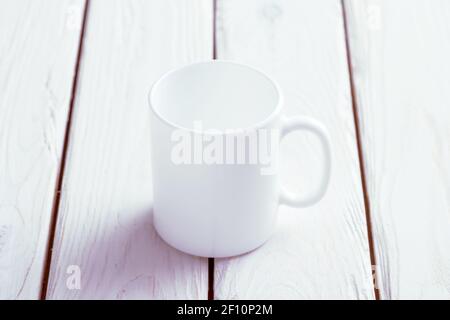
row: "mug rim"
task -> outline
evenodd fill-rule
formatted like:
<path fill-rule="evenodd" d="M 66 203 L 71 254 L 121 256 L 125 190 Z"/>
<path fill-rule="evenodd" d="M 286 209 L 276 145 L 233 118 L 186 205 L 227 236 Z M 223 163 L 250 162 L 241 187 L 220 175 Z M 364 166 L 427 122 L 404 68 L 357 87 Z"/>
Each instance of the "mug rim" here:
<path fill-rule="evenodd" d="M 257 130 L 267 126 L 271 122 L 280 114 L 284 99 L 283 94 L 278 83 L 261 70 L 247 64 L 230 60 L 216 59 L 197 62 L 178 67 L 168 71 L 161 76 L 151 87 L 148 97 L 148 101 L 150 108 L 155 116 L 161 121 L 167 125 L 174 128 L 179 129 L 198 134 L 209 135 L 218 135 L 238 133 L 245 131 Z M 154 100 L 155 91 L 160 83 L 173 74 L 177 72 L 188 68 L 194 66 L 202 64 L 218 64 L 216 63 L 228 64 L 232 64 L 252 70 L 262 76 L 271 83 L 278 95 L 277 104 L 271 113 L 264 119 L 251 125 L 240 128 L 233 128 L 222 130 L 223 132 L 218 133 L 214 132 L 208 132 L 208 129 L 204 130 L 199 130 L 182 126 L 175 123 L 163 116 L 156 110 Z"/>

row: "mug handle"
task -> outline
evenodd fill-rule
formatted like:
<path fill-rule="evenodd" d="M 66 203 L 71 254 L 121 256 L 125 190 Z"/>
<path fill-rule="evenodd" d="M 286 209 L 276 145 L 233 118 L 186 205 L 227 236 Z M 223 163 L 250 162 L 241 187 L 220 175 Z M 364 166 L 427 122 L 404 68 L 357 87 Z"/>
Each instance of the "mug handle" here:
<path fill-rule="evenodd" d="M 297 116 L 289 118 L 284 116 L 281 119 L 281 134 L 280 139 L 282 139 L 290 133 L 296 130 L 306 130 L 313 133 L 319 137 L 325 159 L 324 161 L 322 174 L 320 178 L 320 182 L 314 191 L 304 196 L 300 196 L 289 191 L 282 187 L 281 188 L 279 200 L 281 204 L 283 204 L 294 207 L 307 207 L 319 201 L 324 195 L 327 189 L 330 180 L 331 172 L 331 144 L 329 135 L 327 130 L 321 123 L 314 119 L 302 116 Z"/>

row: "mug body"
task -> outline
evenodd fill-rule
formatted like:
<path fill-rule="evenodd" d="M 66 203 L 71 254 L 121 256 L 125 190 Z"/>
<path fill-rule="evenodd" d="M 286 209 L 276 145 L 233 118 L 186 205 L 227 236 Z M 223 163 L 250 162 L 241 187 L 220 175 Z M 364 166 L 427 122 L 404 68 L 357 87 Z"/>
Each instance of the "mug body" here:
<path fill-rule="evenodd" d="M 154 225 L 159 235 L 173 247 L 193 255 L 208 257 L 224 257 L 238 255 L 252 250 L 263 244 L 271 235 L 275 227 L 279 190 L 277 167 L 280 115 L 282 99 L 278 86 L 261 72 L 247 66 L 225 61 L 211 61 L 188 66 L 166 74 L 153 87 L 150 97 L 152 112 L 152 155 L 154 206 Z"/>

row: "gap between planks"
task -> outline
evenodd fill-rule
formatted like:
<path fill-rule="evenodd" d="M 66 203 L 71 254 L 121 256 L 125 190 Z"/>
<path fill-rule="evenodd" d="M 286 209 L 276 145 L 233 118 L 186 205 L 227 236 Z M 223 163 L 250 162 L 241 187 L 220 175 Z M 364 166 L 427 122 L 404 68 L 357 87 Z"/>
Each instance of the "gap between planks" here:
<path fill-rule="evenodd" d="M 208 300 L 215 300 L 214 289 L 214 285 L 215 259 L 213 258 L 208 258 Z M 217 60 L 217 35 L 216 37 L 217 29 L 217 0 L 210 0 L 213 1 L 213 15 L 212 13 L 213 21 L 213 42 L 212 40 L 213 46 L 213 60 Z"/>
<path fill-rule="evenodd" d="M 63 147 L 61 157 L 60 165 L 57 176 L 54 198 L 51 215 L 47 248 L 45 257 L 41 290 L 40 297 L 41 300 L 46 300 L 52 257 L 53 248 L 56 231 L 62 186 L 64 177 L 67 154 L 69 144 L 73 113 L 77 91 L 79 74 L 82 57 L 83 47 L 87 22 L 90 0 L 85 0 L 83 15 L 80 33 L 77 56 L 72 84 L 70 101 L 64 137 Z"/>
<path fill-rule="evenodd" d="M 364 162 L 364 157 L 361 137 L 361 133 L 359 119 L 359 113 L 356 95 L 352 65 L 352 60 L 349 39 L 349 35 L 345 0 L 341 0 L 343 23 L 345 38 L 345 44 L 349 77 L 351 96 L 356 138 L 360 172 L 361 182 L 362 187 L 366 221 L 368 241 L 370 254 L 370 258 L 372 269 L 372 273 L 374 278 L 373 287 L 376 300 L 380 300 L 380 295 L 379 290 L 376 285 L 378 282 L 376 278 L 377 275 L 376 270 L 376 260 L 372 228 L 370 204 L 370 199 L 368 194 L 366 176 L 366 172 Z"/>

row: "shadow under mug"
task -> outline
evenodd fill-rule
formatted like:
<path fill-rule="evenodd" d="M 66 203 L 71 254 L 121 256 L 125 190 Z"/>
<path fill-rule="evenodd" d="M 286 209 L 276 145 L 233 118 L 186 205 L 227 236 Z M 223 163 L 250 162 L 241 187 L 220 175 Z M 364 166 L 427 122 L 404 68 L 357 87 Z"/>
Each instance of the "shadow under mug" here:
<path fill-rule="evenodd" d="M 275 229 L 278 206 L 282 204 L 297 207 L 305 207 L 318 201 L 324 195 L 330 178 L 331 158 L 329 135 L 323 125 L 313 119 L 301 116 L 289 118 L 282 115 L 283 97 L 279 86 L 262 72 L 248 66 L 228 61 L 215 60 L 190 65 L 168 72 L 153 85 L 149 98 L 151 107 L 152 159 L 154 203 L 154 225 L 159 235 L 170 245 L 189 254 L 206 257 L 225 257 L 237 255 L 253 250 L 267 241 Z M 295 194 L 281 187 L 277 170 L 280 139 L 295 130 L 307 130 L 317 135 L 320 140 L 325 160 L 319 183 L 311 193 L 303 196 Z"/>

